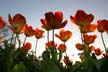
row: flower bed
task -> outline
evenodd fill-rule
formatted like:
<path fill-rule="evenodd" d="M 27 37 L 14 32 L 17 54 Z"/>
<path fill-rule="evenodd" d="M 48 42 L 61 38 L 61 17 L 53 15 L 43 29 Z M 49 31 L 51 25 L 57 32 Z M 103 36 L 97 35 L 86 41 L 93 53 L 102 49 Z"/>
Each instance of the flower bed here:
<path fill-rule="evenodd" d="M 72 33 L 70 30 L 60 29 L 65 27 L 67 23 L 67 19 L 63 21 L 63 13 L 59 11 L 52 13 L 54 12 L 49 12 L 45 13 L 45 18 L 41 19 L 42 27 L 44 30 L 45 28 L 45 31 L 44 31 L 38 28 L 36 28 L 35 30 L 31 27 L 33 26 L 28 26 L 26 22 L 26 18 L 22 15 L 21 14 L 17 14 L 12 18 L 10 14 L 8 16 L 8 20 L 9 24 L 8 26 L 11 31 L 12 35 L 8 40 L 3 40 L 3 36 L 1 34 L 0 37 L 0 71 L 3 72 L 108 72 L 108 67 L 107 69 L 108 63 L 108 50 L 106 46 L 104 41 L 103 34 L 105 31 L 108 35 L 108 20 L 105 19 L 97 21 L 97 24 L 91 24 L 92 20 L 93 22 L 94 17 L 92 14 L 88 14 L 86 13 L 82 10 L 77 10 L 75 16 L 70 16 L 70 18 L 71 22 L 77 25 L 80 31 L 81 39 L 82 43 L 78 43 L 75 45 L 78 50 L 81 51 L 79 54 L 81 61 L 76 61 L 74 64 L 70 59 L 66 52 L 67 48 L 66 42 L 72 37 Z M 42 35 L 45 33 L 46 30 L 47 33 L 47 41 L 45 49 L 42 53 L 42 56 L 38 57 L 36 55 L 38 40 L 45 37 Z M 96 29 L 96 27 L 99 33 L 100 31 L 101 38 L 105 49 L 103 52 L 100 48 L 96 48 L 92 45 L 97 37 L 96 35 L 91 35 L 87 33 L 94 32 Z M 31 51 L 30 49 L 32 48 L 32 43 L 26 41 L 27 37 L 28 38 L 34 36 L 35 36 L 36 40 L 35 50 Z M 5 21 L 0 16 L 0 29 L 2 29 L 6 26 L 7 26 Z M 24 36 L 25 34 L 25 38 L 23 42 L 20 41 L 19 35 L 23 33 Z M 62 41 L 62 43 L 58 45 L 56 42 L 55 37 L 56 37 Z M 49 39 L 49 33 L 52 32 L 52 40 Z M 60 30 L 59 34 L 55 34 L 55 29 L 58 30 Z M 101 54 L 102 57 L 98 59 L 98 58 Z"/>

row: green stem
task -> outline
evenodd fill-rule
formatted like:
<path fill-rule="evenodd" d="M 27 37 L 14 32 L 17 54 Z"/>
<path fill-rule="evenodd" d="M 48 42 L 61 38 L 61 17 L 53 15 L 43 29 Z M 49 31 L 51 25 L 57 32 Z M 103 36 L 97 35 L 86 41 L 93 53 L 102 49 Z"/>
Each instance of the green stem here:
<path fill-rule="evenodd" d="M 66 50 L 65 52 L 66 57 L 67 55 Z M 65 41 L 64 44 L 65 46 Z"/>
<path fill-rule="evenodd" d="M 37 47 L 38 39 L 36 39 L 35 50 L 35 57 L 36 55 Z"/>
<path fill-rule="evenodd" d="M 52 32 L 53 42 L 54 40 L 54 30 L 53 28 Z M 54 44 L 53 47 L 54 49 Z"/>
<path fill-rule="evenodd" d="M 23 45 L 24 45 L 26 41 L 27 37 L 26 35 L 23 43 Z"/>
<path fill-rule="evenodd" d="M 107 34 L 108 36 L 108 31 Z"/>
<path fill-rule="evenodd" d="M 101 31 L 101 36 L 102 42 L 106 52 L 107 54 L 107 49 L 104 41 L 102 32 Z"/>
<path fill-rule="evenodd" d="M 14 38 L 14 45 L 16 45 L 16 41 L 17 37 L 16 35 Z"/>
<path fill-rule="evenodd" d="M 84 57 L 87 62 L 90 56 L 88 49 L 85 44 L 83 34 L 85 34 L 81 32 L 81 37 L 83 48 Z M 81 29 L 82 29 L 82 28 L 81 27 Z"/>
<path fill-rule="evenodd" d="M 19 47 L 20 48 L 21 43 L 20 42 L 19 35 L 17 33 L 16 36 L 18 41 Z"/>
<path fill-rule="evenodd" d="M 47 31 L 47 37 L 48 47 L 49 45 L 49 31 Z"/>
<path fill-rule="evenodd" d="M 11 38 L 11 42 L 10 42 L 11 44 L 14 36 L 14 31 Z"/>
<path fill-rule="evenodd" d="M 82 43 L 84 46 L 84 39 L 83 34 L 85 33 L 82 33 L 82 27 L 80 28 L 81 38 Z"/>
<path fill-rule="evenodd" d="M 11 55 L 12 49 L 12 47 L 8 45 L 7 41 L 5 43 L 4 41 L 5 48 L 4 54 L 5 53 L 4 57 L 5 55 L 4 60 L 4 68 L 5 66 L 4 72 L 11 72 L 11 68 L 10 70 L 12 63 L 11 64 L 11 59 L 12 53 Z"/>
<path fill-rule="evenodd" d="M 83 32 L 82 34 L 81 32 L 81 39 L 83 45 L 84 43 Z"/>

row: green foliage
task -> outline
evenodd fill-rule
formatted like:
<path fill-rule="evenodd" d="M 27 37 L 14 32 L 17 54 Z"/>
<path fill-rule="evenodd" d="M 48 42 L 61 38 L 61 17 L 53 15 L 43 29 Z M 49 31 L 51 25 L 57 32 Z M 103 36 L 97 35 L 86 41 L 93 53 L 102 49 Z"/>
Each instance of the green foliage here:
<path fill-rule="evenodd" d="M 41 63 L 41 67 L 39 68 L 41 68 L 41 72 L 61 72 L 60 68 L 58 67 L 56 63 L 52 60 L 46 60 Z"/>
<path fill-rule="evenodd" d="M 108 72 L 108 58 L 106 58 L 108 57 L 104 58 L 100 67 L 100 72 Z"/>
<path fill-rule="evenodd" d="M 29 56 L 27 56 L 27 52 L 22 52 L 20 48 L 18 48 L 16 49 L 14 44 L 10 44 L 8 41 L 4 41 L 2 47 L 0 45 L 0 58 L 1 56 L 0 61 L 0 71 L 5 72 L 37 72 L 34 70 L 37 70 L 39 72 L 39 61 L 36 59 L 34 59 L 30 58 L 30 54 Z M 5 48 L 2 48 L 3 47 Z"/>
<path fill-rule="evenodd" d="M 15 51 L 15 46 L 13 44 L 9 44 L 8 41 L 6 41 L 3 43 L 5 48 L 4 49 L 0 47 L 0 55 L 2 58 L 0 60 L 0 70 L 3 72 L 107 72 L 108 70 L 107 65 L 108 67 L 108 58 L 106 57 L 102 59 L 97 60 L 96 56 L 93 54 L 91 59 L 90 53 L 86 47 L 84 45 L 84 56 L 85 56 L 83 61 L 79 62 L 78 60 L 75 64 L 72 64 L 72 62 L 68 61 L 67 62 L 63 67 L 63 65 L 61 61 L 62 61 L 62 54 L 61 52 L 57 52 L 55 49 L 49 48 L 42 53 L 42 60 L 38 60 L 33 54 L 28 54 L 28 52 L 24 52 L 19 48 L 18 47 Z"/>
<path fill-rule="evenodd" d="M 27 72 L 27 70 L 24 64 L 22 63 L 18 63 L 12 68 L 12 72 Z"/>
<path fill-rule="evenodd" d="M 77 61 L 72 67 L 70 71 L 70 72 L 74 72 L 81 71 L 81 65 L 82 67 L 81 62 L 79 62 Z"/>
<path fill-rule="evenodd" d="M 37 40 L 45 36 L 43 36 L 44 31 L 37 28 L 37 30 L 33 30 L 31 26 L 26 25 L 25 17 L 21 16 L 23 15 L 17 14 L 11 20 L 10 14 L 9 17 L 9 22 L 12 26 L 13 33 L 12 37 L 8 40 L 1 41 L 2 37 L 0 35 L 0 72 L 108 72 L 108 52 L 105 45 L 102 34 L 103 31 L 101 32 L 101 36 L 106 53 L 105 54 L 103 58 L 97 59 L 98 56 L 102 54 L 102 52 L 99 48 L 97 49 L 92 50 L 93 47 L 89 44 L 93 43 L 97 36 L 96 35 L 92 36 L 92 35 L 90 36 L 86 34 L 85 36 L 85 32 L 86 33 L 94 31 L 96 29 L 95 26 L 97 27 L 96 25 L 91 26 L 91 22 L 94 18 L 95 17 L 91 14 L 87 14 L 82 10 L 78 10 L 78 16 L 76 13 L 75 17 L 71 16 L 70 19 L 71 17 L 72 22 L 77 23 L 75 24 L 79 27 L 81 34 L 81 36 L 82 44 L 78 43 L 78 45 L 76 45 L 77 49 L 82 50 L 84 50 L 79 54 L 82 54 L 81 61 L 76 61 L 75 64 L 70 60 L 67 53 L 66 52 L 67 47 L 65 42 L 67 42 L 67 41 L 72 35 L 71 31 L 67 31 L 63 30 L 60 31 L 60 37 L 59 35 L 55 35 L 64 43 L 59 45 L 58 45 L 55 43 L 54 32 L 55 29 L 63 28 L 67 23 L 67 21 L 64 21 L 62 24 L 63 15 L 62 17 L 62 12 L 55 12 L 55 14 L 52 13 L 54 12 L 49 12 L 45 14 L 45 19 L 41 19 L 41 21 L 43 25 L 42 27 L 46 29 L 48 32 L 47 37 L 48 45 L 46 42 L 46 48 L 39 59 L 36 55 L 36 50 L 35 48 L 35 52 L 31 51 L 32 52 L 28 51 L 31 49 L 32 44 L 30 43 L 24 43 L 26 42 L 26 38 L 35 35 L 35 36 L 37 39 Z M 23 43 L 21 41 L 19 37 L 20 32 L 25 34 L 25 39 Z M 52 41 L 49 40 L 49 31 L 52 30 Z M 107 25 L 102 25 L 102 26 L 106 26 L 105 29 L 102 28 L 102 30 L 108 31 L 106 27 L 108 27 Z M 102 20 L 103 24 L 108 23 L 108 21 L 106 20 Z M 5 23 L 0 17 L 2 23 L 0 23 L 0 24 L 4 24 Z M 39 41 L 36 41 L 36 47 L 37 49 L 37 42 Z M 25 25 L 23 26 L 22 27 L 23 21 Z M 86 23 L 84 25 L 79 23 Z M 84 22 L 83 22 L 83 18 L 85 19 Z M 100 27 L 100 31 L 101 30 L 101 26 L 98 26 Z M 85 18 L 87 17 L 87 21 Z M 100 19 L 99 21 L 101 22 Z M 63 57 L 64 55 L 64 59 Z M 104 22 L 105 21 L 107 22 Z M 24 30 L 26 31 L 23 31 Z M 108 35 L 108 32 L 107 33 Z"/>
<path fill-rule="evenodd" d="M 43 59 L 42 63 L 41 61 L 40 70 L 43 72 L 63 72 L 64 70 L 63 65 L 62 67 L 62 63 L 60 63 L 61 56 L 61 54 L 59 54 L 60 56 L 59 55 L 60 58 L 58 60 L 57 57 L 58 56 L 57 52 L 52 49 L 51 54 L 50 53 L 50 52 L 46 50 L 47 51 L 44 51 L 42 55 Z"/>

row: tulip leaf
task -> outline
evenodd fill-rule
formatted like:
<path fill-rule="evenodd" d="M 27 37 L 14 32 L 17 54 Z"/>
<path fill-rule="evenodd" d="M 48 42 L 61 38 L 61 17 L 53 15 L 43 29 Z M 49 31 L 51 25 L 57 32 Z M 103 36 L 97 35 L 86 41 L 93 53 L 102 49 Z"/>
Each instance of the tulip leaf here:
<path fill-rule="evenodd" d="M 104 58 L 102 64 L 100 68 L 101 71 L 99 72 L 108 72 L 108 58 L 106 58 L 108 57 Z"/>
<path fill-rule="evenodd" d="M 10 70 L 12 63 L 12 55 L 13 45 L 9 44 L 11 45 L 8 45 L 8 41 L 4 41 L 5 48 L 4 55 L 4 64 L 5 70 L 4 68 L 5 72 L 10 72 Z"/>
<path fill-rule="evenodd" d="M 48 59 L 50 60 L 44 60 L 41 64 L 40 69 L 41 67 L 41 72 L 61 72 L 60 68 L 58 67 L 56 63 L 55 64 L 52 60 Z"/>
<path fill-rule="evenodd" d="M 93 59 L 93 61 L 97 69 L 100 71 L 100 67 L 101 67 L 103 60 L 104 59 L 98 59 L 100 60 Z"/>
<path fill-rule="evenodd" d="M 24 64 L 23 63 L 19 63 L 17 64 L 13 67 L 12 72 L 27 72 L 27 70 Z"/>
<path fill-rule="evenodd" d="M 83 63 L 84 69 L 85 72 L 98 72 L 98 70 L 95 65 L 93 61 L 91 60 L 87 60 L 89 61 L 86 61 Z"/>
<path fill-rule="evenodd" d="M 75 72 L 81 67 L 81 63 L 77 61 L 72 67 L 70 71 L 71 72 Z"/>
<path fill-rule="evenodd" d="M 60 51 L 58 61 L 60 62 L 62 58 L 62 53 Z"/>

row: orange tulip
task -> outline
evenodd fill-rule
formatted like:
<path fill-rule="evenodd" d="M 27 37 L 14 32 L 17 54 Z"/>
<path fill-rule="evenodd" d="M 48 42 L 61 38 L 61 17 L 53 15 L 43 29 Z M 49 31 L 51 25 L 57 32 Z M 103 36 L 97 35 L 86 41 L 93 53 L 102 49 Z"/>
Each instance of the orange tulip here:
<path fill-rule="evenodd" d="M 26 24 L 26 27 L 25 32 L 24 32 L 27 37 L 30 37 L 34 35 L 35 31 L 36 30 L 33 30 L 32 26 L 27 26 Z"/>
<path fill-rule="evenodd" d="M 38 29 L 40 28 L 36 28 L 35 33 L 35 37 L 38 39 L 43 38 L 41 37 L 45 37 L 43 36 L 44 32 L 45 31 Z"/>
<path fill-rule="evenodd" d="M 41 19 L 42 26 L 41 27 L 48 31 L 52 29 L 47 23 L 48 22 L 44 19 Z"/>
<path fill-rule="evenodd" d="M 79 51 L 83 50 L 83 45 L 79 43 L 78 44 L 77 42 L 76 47 Z"/>
<path fill-rule="evenodd" d="M 61 32 L 59 33 L 60 35 L 55 34 L 55 36 L 59 38 L 61 41 L 65 42 L 69 39 L 71 38 L 72 34 L 72 32 L 70 31 L 66 31 L 63 29 L 59 31 Z"/>
<path fill-rule="evenodd" d="M 22 48 L 21 46 L 21 50 L 25 51 L 29 51 L 31 49 L 32 45 L 32 44 L 28 42 L 24 44 Z"/>
<path fill-rule="evenodd" d="M 105 30 L 108 34 L 108 19 L 105 25 Z"/>
<path fill-rule="evenodd" d="M 101 52 L 100 48 L 98 48 L 94 50 L 95 54 L 98 56 L 102 54 L 102 50 Z"/>
<path fill-rule="evenodd" d="M 46 47 L 52 48 L 56 48 L 57 46 L 57 45 L 54 41 L 50 41 L 46 43 Z"/>
<path fill-rule="evenodd" d="M 84 58 L 84 54 L 83 53 L 79 53 L 79 57 L 82 61 L 86 58 Z"/>
<path fill-rule="evenodd" d="M 0 43 L 2 41 L 3 37 L 3 36 L 0 35 Z"/>
<path fill-rule="evenodd" d="M 88 24 L 88 25 L 81 27 L 80 31 L 81 29 L 81 33 L 86 33 L 95 31 L 95 30 L 97 26 L 98 25 L 92 24 Z"/>
<path fill-rule="evenodd" d="M 0 29 L 4 28 L 4 27 L 6 24 L 4 20 L 3 20 L 1 16 L 0 17 Z"/>
<path fill-rule="evenodd" d="M 64 56 L 64 59 L 63 60 L 66 65 L 69 61 L 69 57 L 68 56 Z"/>
<path fill-rule="evenodd" d="M 94 17 L 92 14 L 87 14 L 82 10 L 77 10 L 77 12 L 75 16 L 70 16 L 71 22 L 77 24 L 77 25 L 82 27 L 85 26 L 89 24 L 93 21 Z"/>
<path fill-rule="evenodd" d="M 108 53 L 103 53 L 103 58 L 104 58 L 108 57 Z"/>
<path fill-rule="evenodd" d="M 43 27 L 47 29 L 48 26 L 49 29 L 49 26 L 53 29 L 57 29 L 65 27 L 66 23 L 67 25 L 67 20 L 66 20 L 63 22 L 62 23 L 63 19 L 63 13 L 59 11 L 57 11 L 56 13 L 55 11 L 55 15 L 53 12 L 49 12 L 45 13 L 45 20 L 42 22 L 44 25 L 49 25 L 46 27 Z M 46 24 L 46 23 L 47 23 L 48 24 Z"/>
<path fill-rule="evenodd" d="M 66 45 L 65 44 L 61 44 L 58 46 L 58 50 L 63 53 L 64 52 L 66 52 Z"/>
<path fill-rule="evenodd" d="M 77 42 L 76 47 L 79 51 L 82 51 L 84 46 L 83 44 L 78 43 Z M 86 48 L 90 48 L 89 47 L 86 43 L 85 46 Z"/>
<path fill-rule="evenodd" d="M 88 47 L 89 51 L 92 51 L 96 48 L 94 46 L 90 46 Z"/>
<path fill-rule="evenodd" d="M 10 14 L 9 13 L 8 20 L 11 25 L 11 30 L 12 28 L 13 32 L 20 34 L 24 32 L 26 26 L 24 25 L 26 25 L 26 21 L 25 17 L 20 14 L 16 14 L 12 19 Z"/>
<path fill-rule="evenodd" d="M 97 30 L 100 32 L 104 32 L 105 30 L 105 24 L 107 23 L 108 25 L 107 21 L 108 22 L 107 20 L 98 20 L 97 23 Z"/>
<path fill-rule="evenodd" d="M 83 35 L 84 37 L 84 41 L 86 44 L 90 44 L 94 42 L 94 40 L 98 37 L 95 35 L 89 35 L 85 34 Z"/>
<path fill-rule="evenodd" d="M 108 20 L 98 20 L 97 23 L 97 30 L 100 32 L 104 32 L 106 28 L 106 30 L 107 30 L 106 26 L 107 28 L 108 23 Z"/>

